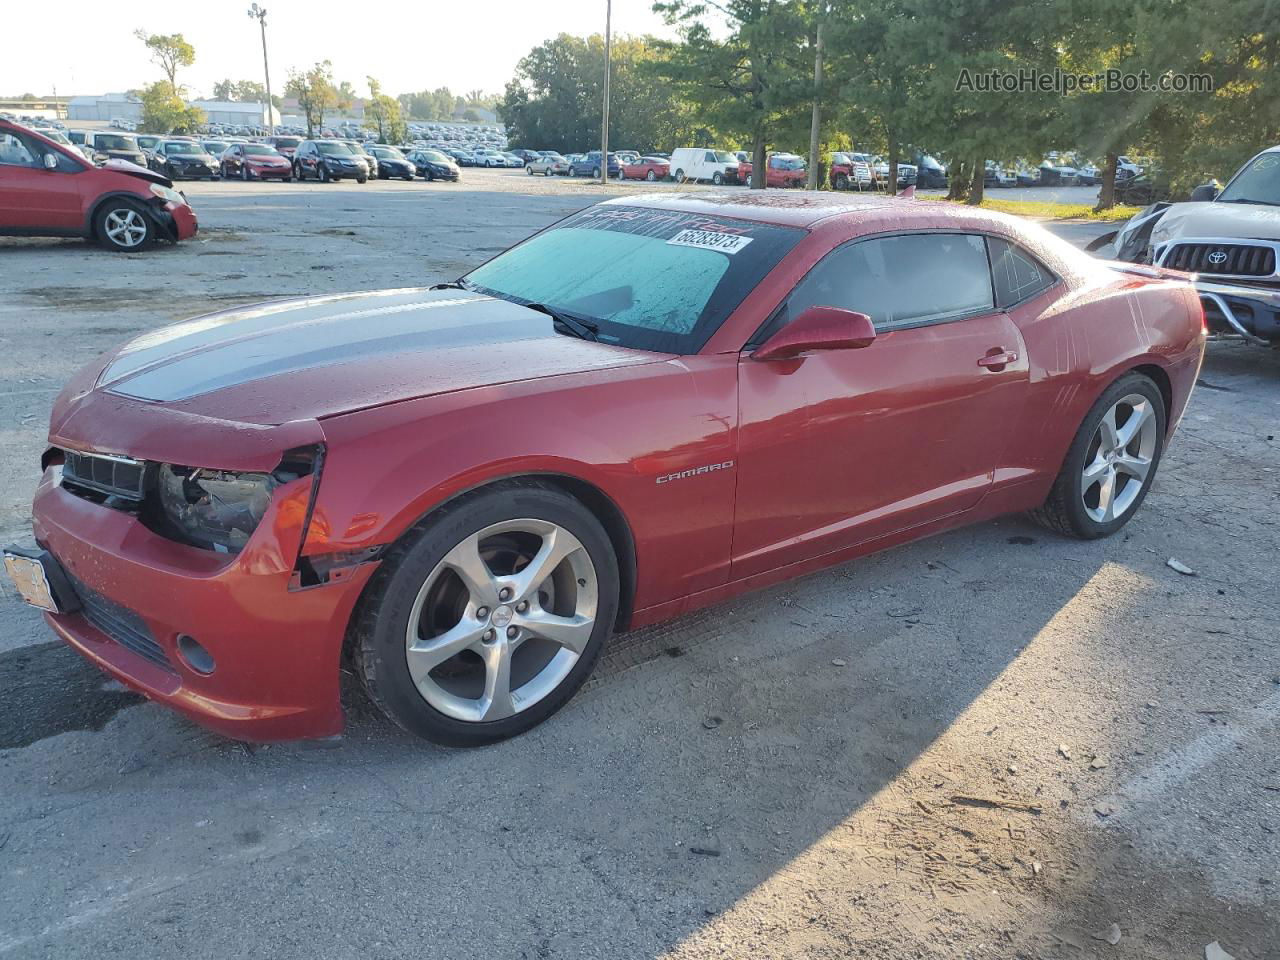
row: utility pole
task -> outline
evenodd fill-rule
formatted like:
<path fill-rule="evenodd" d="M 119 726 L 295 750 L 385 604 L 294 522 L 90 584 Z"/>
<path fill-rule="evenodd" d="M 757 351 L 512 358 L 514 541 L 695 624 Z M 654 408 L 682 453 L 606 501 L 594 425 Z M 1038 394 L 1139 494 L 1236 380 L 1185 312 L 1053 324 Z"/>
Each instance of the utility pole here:
<path fill-rule="evenodd" d="M 260 25 L 264 60 L 264 72 L 266 95 L 266 115 L 268 134 L 274 137 L 275 129 L 273 107 L 270 84 L 265 31 L 265 18 L 268 11 L 254 2 L 247 12 L 249 17 L 258 20 Z"/>
<path fill-rule="evenodd" d="M 812 111 L 807 183 L 807 190 L 819 190 L 820 160 L 821 95 L 823 79 L 823 59 L 824 43 L 823 32 L 826 16 L 826 5 L 824 1 L 820 9 L 816 29 L 814 67 L 814 95 Z"/>
<path fill-rule="evenodd" d="M 605 67 L 603 89 L 603 110 L 601 152 L 601 177 L 600 181 L 603 185 L 608 179 L 608 150 L 610 95 L 611 51 L 611 0 L 606 0 L 605 60 Z"/>

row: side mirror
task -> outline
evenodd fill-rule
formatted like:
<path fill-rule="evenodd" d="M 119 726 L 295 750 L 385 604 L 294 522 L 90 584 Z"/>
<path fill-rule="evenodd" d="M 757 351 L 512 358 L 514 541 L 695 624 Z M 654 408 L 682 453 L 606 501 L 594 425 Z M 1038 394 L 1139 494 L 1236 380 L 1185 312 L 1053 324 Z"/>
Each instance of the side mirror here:
<path fill-rule="evenodd" d="M 1195 187 L 1191 193 L 1190 198 L 1191 202 L 1205 202 L 1214 200 L 1219 193 L 1219 189 L 1216 183 L 1210 182 Z"/>
<path fill-rule="evenodd" d="M 46 170 L 56 170 L 58 166 L 58 157 L 52 153 L 45 153 L 43 156 L 43 165 Z"/>
<path fill-rule="evenodd" d="M 877 338 L 872 319 L 866 314 L 831 306 L 814 306 L 807 309 L 772 336 L 751 354 L 754 360 L 765 360 L 794 357 L 807 351 L 866 348 Z"/>

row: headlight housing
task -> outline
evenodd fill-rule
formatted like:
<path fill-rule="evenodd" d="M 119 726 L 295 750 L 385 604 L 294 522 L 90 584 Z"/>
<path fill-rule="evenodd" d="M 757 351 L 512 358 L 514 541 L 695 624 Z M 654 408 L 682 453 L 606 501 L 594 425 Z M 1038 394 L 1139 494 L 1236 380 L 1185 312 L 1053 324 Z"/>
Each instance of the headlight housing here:
<path fill-rule="evenodd" d="M 150 183 L 150 191 L 156 196 L 168 202 L 186 205 L 186 198 L 180 193 L 173 189 L 157 183 Z"/>
<path fill-rule="evenodd" d="M 229 471 L 161 464 L 157 476 L 158 498 L 165 518 L 185 540 L 218 552 L 237 553 L 243 548 L 270 506 L 272 495 L 281 482 L 273 474 Z"/>

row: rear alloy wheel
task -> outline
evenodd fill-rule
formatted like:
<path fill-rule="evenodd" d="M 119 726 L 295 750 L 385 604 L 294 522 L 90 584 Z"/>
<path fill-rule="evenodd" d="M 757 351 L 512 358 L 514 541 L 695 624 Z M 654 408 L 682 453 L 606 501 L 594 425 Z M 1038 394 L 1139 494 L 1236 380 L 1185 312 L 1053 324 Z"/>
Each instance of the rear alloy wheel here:
<path fill-rule="evenodd" d="M 552 169 L 550 165 L 549 165 L 544 168 L 543 177 L 550 177 L 552 174 Z"/>
<path fill-rule="evenodd" d="M 141 249 L 151 242 L 154 237 L 154 228 L 151 220 L 137 204 L 127 200 L 112 200 L 105 204 L 95 216 L 96 235 L 101 243 L 108 248 L 123 252 Z"/>
<path fill-rule="evenodd" d="M 600 179 L 600 168 L 596 167 L 598 168 L 593 168 L 592 175 L 593 179 Z"/>
<path fill-rule="evenodd" d="M 674 178 L 675 182 L 679 183 L 683 183 L 685 179 L 685 174 L 682 168 L 675 171 Z"/>
<path fill-rule="evenodd" d="M 1163 396 L 1147 376 L 1134 373 L 1121 378 L 1104 392 L 1086 416 L 1070 448 L 1061 471 L 1045 504 L 1032 514 L 1043 526 L 1087 540 L 1109 535 L 1120 529 L 1134 514 L 1150 489 L 1162 454 L 1167 422 Z"/>
<path fill-rule="evenodd" d="M 447 506 L 392 550 L 365 597 L 357 620 L 358 660 L 371 697 L 393 720 L 417 735 L 451 746 L 480 745 L 523 733 L 551 715 L 569 699 L 591 672 L 616 617 L 619 591 L 617 565 L 609 539 L 596 517 L 575 499 L 551 487 L 525 482 L 490 489 Z"/>
<path fill-rule="evenodd" d="M 653 169 L 649 169 L 646 174 L 646 181 L 652 182 L 656 181 L 657 177 L 656 173 Z"/>

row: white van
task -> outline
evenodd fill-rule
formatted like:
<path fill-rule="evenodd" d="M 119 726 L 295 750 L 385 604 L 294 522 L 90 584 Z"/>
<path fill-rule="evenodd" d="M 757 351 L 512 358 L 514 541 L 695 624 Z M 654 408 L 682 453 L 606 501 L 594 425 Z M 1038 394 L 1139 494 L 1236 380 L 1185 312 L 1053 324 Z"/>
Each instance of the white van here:
<path fill-rule="evenodd" d="M 739 182 L 739 162 L 736 155 L 727 151 L 702 148 L 676 148 L 670 159 L 670 170 L 677 183 L 684 180 L 709 181 L 715 184 Z"/>

